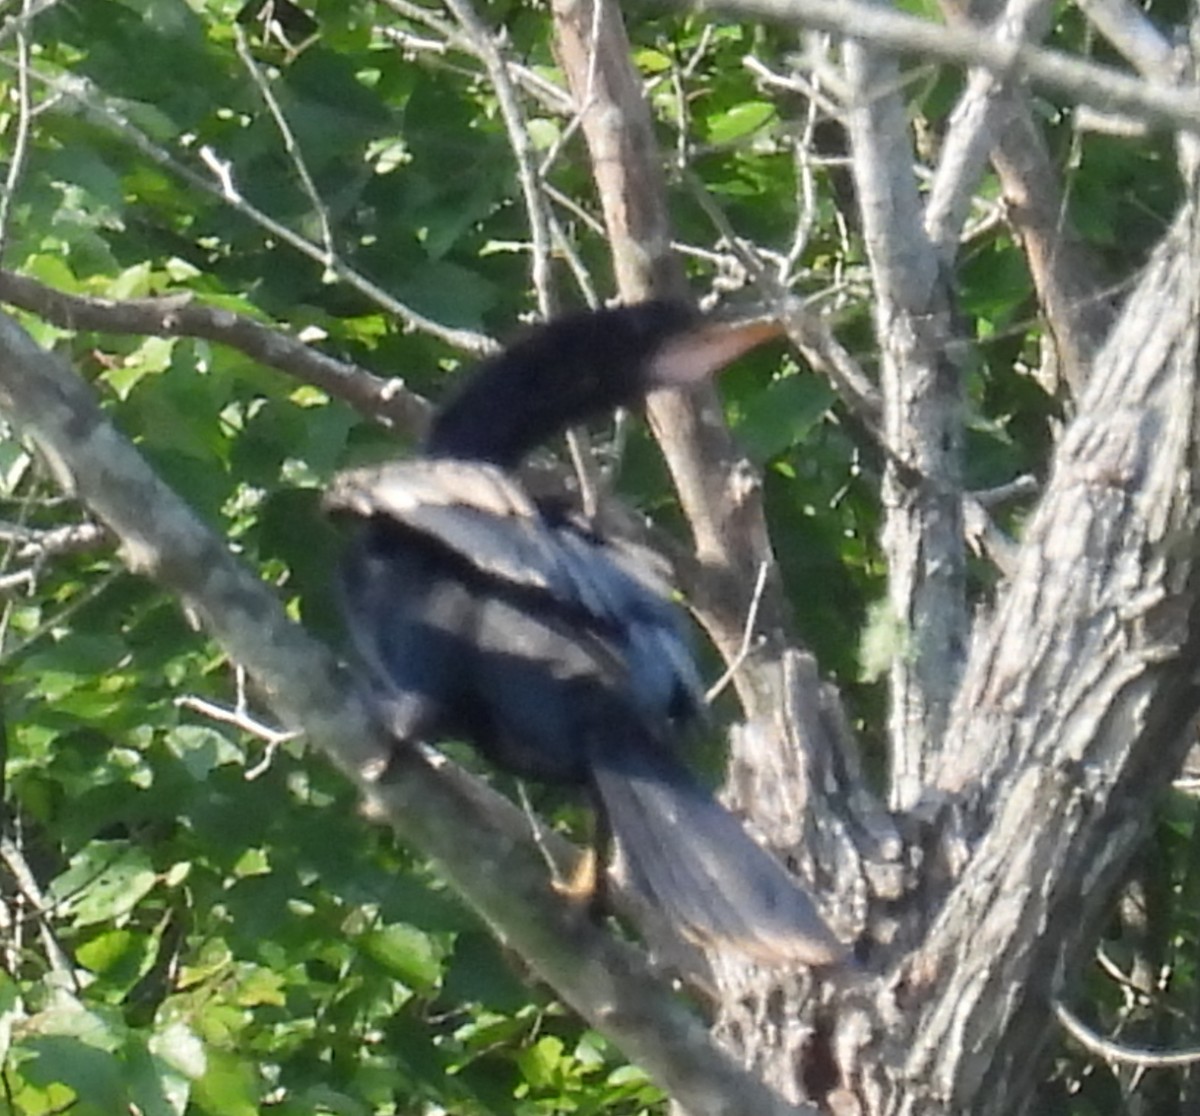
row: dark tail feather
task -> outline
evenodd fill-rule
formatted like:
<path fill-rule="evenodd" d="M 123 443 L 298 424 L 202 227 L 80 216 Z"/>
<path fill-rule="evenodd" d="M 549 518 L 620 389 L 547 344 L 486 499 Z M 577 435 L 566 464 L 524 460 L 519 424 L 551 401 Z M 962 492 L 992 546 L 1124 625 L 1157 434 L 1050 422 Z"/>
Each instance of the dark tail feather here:
<path fill-rule="evenodd" d="M 775 859 L 751 839 L 738 822 L 676 761 L 639 726 L 618 741 L 609 733 L 592 748 L 593 779 L 614 834 L 621 845 L 635 884 L 647 893 L 684 935 L 704 945 L 727 946 L 767 963 L 825 965 L 844 959 L 846 950 L 823 921 L 811 899 Z"/>

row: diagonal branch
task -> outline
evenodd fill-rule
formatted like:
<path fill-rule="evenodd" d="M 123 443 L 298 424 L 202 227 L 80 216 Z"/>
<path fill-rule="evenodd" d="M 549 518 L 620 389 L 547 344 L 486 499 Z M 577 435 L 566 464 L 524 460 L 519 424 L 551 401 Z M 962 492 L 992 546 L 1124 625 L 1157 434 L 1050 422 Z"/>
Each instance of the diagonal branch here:
<path fill-rule="evenodd" d="M 1027 91 L 985 70 L 975 69 L 955 111 L 930 196 L 926 220 L 935 240 L 949 253 L 952 239 L 960 232 L 953 197 L 975 186 L 980 159 L 989 157 L 1001 182 L 1007 217 L 1022 246 L 1054 346 L 1055 361 L 1049 361 L 1039 377 L 1052 393 L 1062 379 L 1075 397 L 1080 393 L 1113 318 L 1101 260 L 1078 233 L 1069 215 L 1059 170 L 1054 164 Z M 1043 0 L 1007 0 L 990 26 L 991 34 L 1011 39 L 1041 38 L 1049 29 L 1052 5 Z M 983 23 L 988 14 L 960 0 L 940 0 L 948 18 Z"/>
<path fill-rule="evenodd" d="M 43 351 L 9 318 L 0 315 L 0 409 L 35 441 L 63 488 L 76 494 L 119 538 L 126 563 L 176 595 L 221 646 L 254 677 L 271 709 L 285 724 L 302 730 L 360 790 L 370 811 L 436 860 L 444 874 L 509 947 L 519 952 L 565 1001 L 619 1045 L 695 1116 L 732 1116 L 749 1111 L 780 1116 L 814 1112 L 787 1106 L 712 1043 L 703 1025 L 653 976 L 640 953 L 580 916 L 576 907 L 553 891 L 523 815 L 503 798 L 446 763 L 436 764 L 416 748 L 396 749 L 370 722 L 362 704 L 327 652 L 286 616 L 283 606 L 149 469 L 143 460 L 106 418 L 89 388 L 56 357 Z"/>
<path fill-rule="evenodd" d="M 402 379 L 380 377 L 356 365 L 324 355 L 304 343 L 249 317 L 200 304 L 188 293 L 152 298 L 119 300 L 68 294 L 11 271 L 0 270 L 0 301 L 30 312 L 64 329 L 170 337 L 196 337 L 228 345 L 260 363 L 318 387 L 375 420 L 414 440 L 423 432 L 429 413 L 428 402 L 404 388 Z"/>
<path fill-rule="evenodd" d="M 612 0 L 555 1 L 554 8 L 556 51 L 577 101 L 612 250 L 618 287 L 624 299 L 632 301 L 653 295 L 682 296 L 686 290 L 682 269 L 673 251 L 661 154 L 639 76 L 632 63 L 621 10 Z M 759 480 L 737 454 L 713 389 L 687 393 L 658 393 L 648 404 L 649 419 L 666 459 L 690 525 L 698 555 L 719 590 L 697 604 L 699 618 L 728 663 L 737 657 L 753 585 L 762 563 L 767 563 L 768 577 L 760 608 L 762 627 L 777 642 L 789 625 L 765 524 Z M 763 654 L 754 654 L 735 678 L 747 713 L 768 715 L 778 708 L 774 667 L 763 669 Z"/>

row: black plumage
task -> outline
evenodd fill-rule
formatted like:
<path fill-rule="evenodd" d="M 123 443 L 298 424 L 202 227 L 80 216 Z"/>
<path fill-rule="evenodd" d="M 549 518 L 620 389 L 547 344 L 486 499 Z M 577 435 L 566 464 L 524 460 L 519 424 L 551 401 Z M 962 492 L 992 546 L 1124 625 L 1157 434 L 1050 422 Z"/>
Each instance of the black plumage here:
<path fill-rule="evenodd" d="M 340 590 L 352 639 L 388 728 L 401 740 L 465 739 L 501 768 L 526 778 L 586 787 L 597 809 L 600 843 L 610 829 L 624 850 L 632 878 L 687 936 L 704 943 L 726 945 L 771 962 L 830 963 L 844 953 L 805 893 L 688 771 L 676 753 L 682 728 L 699 710 L 702 696 L 682 616 L 645 562 L 559 509 L 536 503 L 509 471 L 532 448 L 567 425 L 639 399 L 655 386 L 694 382 L 776 330 L 763 322 L 736 326 L 705 320 L 681 304 L 654 302 L 626 308 L 572 315 L 537 329 L 480 367 L 434 419 L 423 458 L 340 474 L 325 499 L 328 508 L 363 520 L 341 568 Z"/>

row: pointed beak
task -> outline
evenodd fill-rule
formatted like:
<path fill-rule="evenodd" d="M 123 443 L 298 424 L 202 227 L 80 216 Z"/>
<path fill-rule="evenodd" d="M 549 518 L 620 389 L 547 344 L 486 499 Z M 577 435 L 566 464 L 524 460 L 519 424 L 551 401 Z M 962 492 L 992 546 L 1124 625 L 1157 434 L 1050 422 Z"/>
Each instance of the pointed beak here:
<path fill-rule="evenodd" d="M 651 380 L 658 386 L 684 386 L 698 381 L 721 370 L 744 353 L 785 333 L 785 326 L 778 319 L 765 314 L 750 316 L 724 313 L 701 319 L 690 330 L 666 341 L 655 354 L 650 363 Z"/>

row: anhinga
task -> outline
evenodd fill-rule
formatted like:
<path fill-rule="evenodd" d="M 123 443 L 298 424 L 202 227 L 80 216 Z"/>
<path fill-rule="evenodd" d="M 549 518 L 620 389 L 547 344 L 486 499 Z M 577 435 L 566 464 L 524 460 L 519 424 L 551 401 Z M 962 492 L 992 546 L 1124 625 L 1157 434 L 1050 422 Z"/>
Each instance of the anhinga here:
<path fill-rule="evenodd" d="M 735 326 L 707 320 L 679 303 L 651 302 L 623 308 L 573 314 L 542 326 L 482 365 L 434 419 L 421 459 L 342 473 L 326 496 L 326 507 L 364 521 L 341 567 L 341 594 L 352 638 L 387 726 L 400 741 L 467 740 L 499 767 L 523 777 L 586 787 L 597 811 L 596 849 L 602 859 L 611 832 L 623 849 L 632 879 L 685 935 L 702 943 L 730 946 L 769 963 L 831 963 L 845 953 L 798 884 L 693 777 L 675 753 L 682 725 L 699 711 L 702 693 L 679 610 L 636 558 L 557 506 L 537 503 L 510 472 L 532 448 L 570 424 L 641 399 L 652 388 L 698 381 L 778 330 L 763 321 Z"/>

